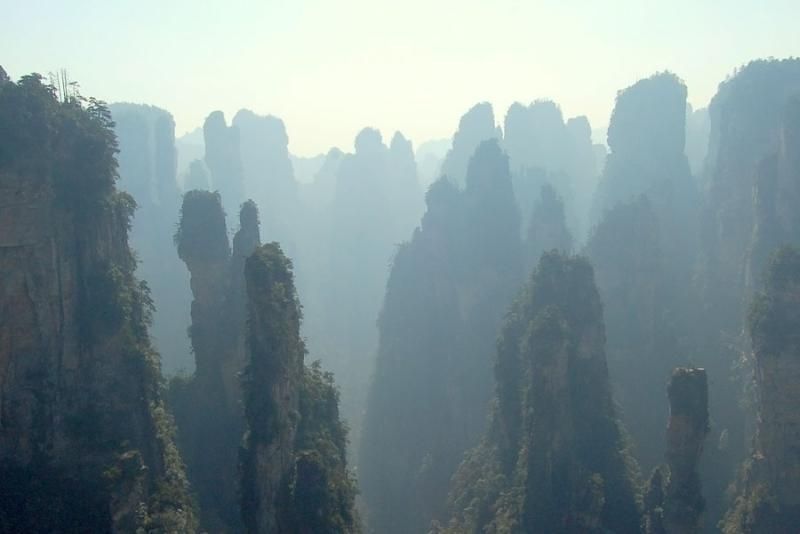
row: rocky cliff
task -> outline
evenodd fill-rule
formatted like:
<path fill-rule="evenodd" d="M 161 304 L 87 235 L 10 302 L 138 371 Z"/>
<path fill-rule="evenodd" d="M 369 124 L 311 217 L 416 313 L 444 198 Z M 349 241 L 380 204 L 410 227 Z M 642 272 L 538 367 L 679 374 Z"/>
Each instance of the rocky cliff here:
<path fill-rule="evenodd" d="M 175 256 L 171 233 L 177 222 L 181 198 L 176 177 L 175 125 L 172 116 L 166 111 L 152 106 L 123 103 L 117 103 L 110 106 L 115 125 L 114 129 L 119 141 L 119 188 L 132 195 L 138 206 L 133 218 L 129 241 L 138 258 L 137 275 L 146 280 L 151 290 L 156 308 L 152 331 L 155 344 L 162 356 L 162 366 L 166 374 L 172 374 L 182 369 L 192 369 L 191 349 L 184 333 L 190 322 L 188 310 L 191 299 L 188 274 L 180 259 Z"/>
<path fill-rule="evenodd" d="M 126 241 L 135 204 L 129 195 L 116 191 L 116 144 L 110 114 L 101 102 L 57 94 L 34 74 L 15 83 L 0 78 L 0 218 L 0 350 L 0 530 L 10 532 L 96 531 L 132 532 L 137 530 L 186 532 L 194 529 L 193 511 L 180 457 L 173 443 L 171 418 L 163 405 L 159 383 L 159 361 L 147 334 L 152 308 L 147 288 L 134 277 L 135 260 Z"/>
<path fill-rule="evenodd" d="M 417 533 L 427 528 L 431 519 L 444 513 L 448 483 L 464 451 L 475 445 L 484 429 L 491 395 L 491 350 L 504 312 L 521 280 L 522 255 L 519 222 L 507 159 L 495 139 L 481 143 L 470 162 L 464 191 L 443 177 L 427 191 L 428 209 L 411 241 L 401 246 L 394 260 L 378 325 L 380 335 L 375 375 L 369 396 L 360 449 L 360 475 L 370 528 L 383 533 Z"/>
<path fill-rule="evenodd" d="M 759 280 L 771 254 L 781 245 L 800 243 L 800 217 L 796 208 L 800 202 L 800 88 L 797 95 L 787 101 L 781 111 L 777 145 L 774 152 L 766 157 L 757 165 L 754 201 L 754 224 L 752 240 L 749 251 L 746 280 L 751 284 Z"/>
<path fill-rule="evenodd" d="M 354 533 L 360 530 L 354 508 L 355 485 L 347 470 L 345 460 L 346 430 L 339 418 L 337 392 L 331 375 L 321 371 L 318 365 L 304 367 L 305 345 L 300 336 L 301 309 L 295 290 L 291 263 L 275 242 L 258 248 L 245 262 L 248 321 L 247 345 L 248 351 L 247 366 L 243 376 L 245 416 L 247 425 L 241 457 L 242 514 L 246 530 L 253 533 Z"/>
<path fill-rule="evenodd" d="M 228 126 L 224 115 L 221 111 L 213 111 L 206 119 L 203 126 L 205 152 L 204 161 L 211 175 L 212 189 L 220 192 L 223 199 L 226 214 L 232 215 L 238 212 L 240 203 L 245 200 L 244 173 L 242 162 L 240 132 L 236 125 Z"/>
<path fill-rule="evenodd" d="M 495 125 L 493 110 L 491 104 L 487 102 L 482 102 L 474 106 L 461 117 L 458 128 L 453 136 L 452 146 L 446 155 L 441 167 L 441 175 L 446 176 L 453 184 L 464 185 L 469 161 L 477 148 L 483 141 L 502 138 L 502 134 Z"/>
<path fill-rule="evenodd" d="M 738 496 L 725 519 L 723 526 L 725 534 L 744 533 L 793 533 L 800 523 L 800 387 L 800 291 L 800 250 L 786 247 L 776 252 L 767 268 L 764 289 L 756 296 L 749 315 L 749 328 L 755 365 L 755 381 L 757 396 L 757 427 L 752 454 L 743 466 L 738 485 Z"/>
<path fill-rule="evenodd" d="M 592 268 L 585 259 L 545 253 L 529 283 L 510 310 L 497 345 L 495 365 L 496 399 L 489 429 L 480 446 L 468 452 L 452 483 L 450 498 L 453 518 L 441 532 L 464 533 L 499 532 L 637 532 L 639 523 L 633 464 L 626 452 L 621 428 L 612 403 L 604 350 L 605 339 L 601 304 L 594 282 Z"/>
<path fill-rule="evenodd" d="M 179 255 L 189 270 L 192 293 L 190 338 L 195 358 L 195 373 L 190 377 L 178 377 L 171 382 L 170 401 L 175 412 L 179 442 L 187 464 L 188 473 L 198 497 L 203 527 L 213 531 L 234 531 L 241 528 L 237 471 L 239 446 L 243 432 L 242 399 L 239 376 L 244 367 L 245 306 L 244 289 L 244 259 L 257 246 L 259 237 L 257 207 L 251 202 L 244 203 L 240 213 L 241 226 L 234 239 L 234 250 L 231 254 L 220 194 L 195 190 L 184 195 L 179 224 L 175 239 Z"/>
<path fill-rule="evenodd" d="M 676 368 L 672 375 L 667 389 L 670 409 L 666 438 L 666 465 L 656 469 L 651 477 L 645 501 L 644 531 L 648 534 L 696 534 L 702 532 L 705 501 L 702 495 L 698 465 L 709 429 L 708 398 L 708 380 L 704 369 L 690 368 Z"/>

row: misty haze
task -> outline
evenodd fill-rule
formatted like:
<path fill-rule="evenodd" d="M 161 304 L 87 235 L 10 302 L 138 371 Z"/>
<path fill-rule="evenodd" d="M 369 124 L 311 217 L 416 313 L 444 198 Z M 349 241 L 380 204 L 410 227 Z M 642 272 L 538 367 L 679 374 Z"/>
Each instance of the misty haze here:
<path fill-rule="evenodd" d="M 0 533 L 231 534 L 800 534 L 800 4 L 789 0 L 710 2 L 597 2 L 301 0 L 0 2 Z"/>

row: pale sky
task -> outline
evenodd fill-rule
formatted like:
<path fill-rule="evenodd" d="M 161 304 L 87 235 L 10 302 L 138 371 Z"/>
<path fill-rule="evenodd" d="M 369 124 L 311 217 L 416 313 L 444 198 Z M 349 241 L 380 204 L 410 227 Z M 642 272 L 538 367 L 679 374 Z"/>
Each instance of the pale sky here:
<path fill-rule="evenodd" d="M 379 127 L 386 140 L 398 129 L 416 143 L 452 135 L 462 114 L 477 101 L 491 101 L 500 124 L 510 103 L 549 97 L 560 104 L 565 116 L 587 115 L 595 129 L 606 126 L 617 91 L 654 72 L 670 69 L 686 81 L 692 105 L 705 106 L 719 84 L 733 69 L 754 58 L 800 56 L 800 0 L 675 0 L 667 3 L 645 0 L 468 0 L 454 1 L 414 0 L 386 2 L 378 0 L 229 0 L 224 2 L 195 0 L 0 0 L 0 63 L 13 79 L 35 70 L 44 74 L 64 68 L 85 94 L 109 101 L 148 103 L 169 110 L 175 118 L 178 136 L 201 125 L 208 113 L 220 108 L 229 120 L 242 107 L 279 116 L 286 122 L 292 153 L 311 156 L 335 145 L 351 151 L 354 135 L 365 126 Z"/>

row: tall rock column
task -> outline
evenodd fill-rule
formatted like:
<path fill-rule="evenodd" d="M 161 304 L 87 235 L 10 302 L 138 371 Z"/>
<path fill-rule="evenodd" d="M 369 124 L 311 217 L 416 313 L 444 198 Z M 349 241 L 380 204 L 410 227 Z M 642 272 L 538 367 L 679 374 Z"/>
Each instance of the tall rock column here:
<path fill-rule="evenodd" d="M 450 502 L 452 516 L 448 525 L 433 532 L 455 534 L 496 532 L 565 533 L 638 532 L 640 521 L 632 469 L 636 462 L 626 452 L 622 429 L 613 405 L 605 356 L 602 306 L 594 281 L 592 266 L 584 258 L 564 256 L 556 252 L 544 253 L 529 282 L 510 309 L 497 344 L 495 364 L 496 395 L 489 428 L 479 446 L 467 452 L 451 483 Z"/>
<path fill-rule="evenodd" d="M 702 531 L 702 519 L 705 502 L 701 492 L 698 464 L 709 428 L 708 401 L 708 384 L 705 370 L 694 368 L 678 368 L 673 373 L 668 386 L 670 413 L 667 429 L 667 443 L 666 458 L 670 476 L 665 490 L 664 511 L 664 531 L 668 534 L 694 534 Z"/>
<path fill-rule="evenodd" d="M 186 264 L 191 276 L 190 283 L 194 299 L 191 306 L 192 324 L 190 334 L 197 367 L 196 375 L 203 380 L 214 381 L 219 374 L 217 368 L 226 343 L 223 327 L 226 315 L 223 311 L 228 291 L 228 272 L 231 255 L 220 194 L 195 190 L 187 193 L 184 197 L 178 231 L 175 238 L 179 256 Z"/>
<path fill-rule="evenodd" d="M 291 264 L 275 242 L 258 248 L 245 262 L 245 275 L 249 323 L 248 338 L 249 360 L 244 382 L 245 402 L 245 415 L 248 426 L 242 457 L 242 511 L 246 530 L 253 533 L 270 533 L 289 532 L 289 525 L 281 525 L 280 516 L 281 501 L 289 499 L 285 488 L 294 466 L 294 442 L 297 429 L 300 384 L 302 380 L 305 347 L 299 332 L 301 317 L 300 306 L 295 292 Z"/>
<path fill-rule="evenodd" d="M 190 338 L 195 358 L 195 375 L 188 379 L 175 379 L 170 386 L 170 395 L 177 422 L 179 442 L 186 461 L 188 474 L 200 504 L 202 526 L 210 531 L 230 531 L 239 526 L 237 476 L 238 448 L 242 431 L 240 396 L 231 366 L 236 359 L 240 331 L 229 295 L 231 255 L 220 194 L 194 190 L 184 196 L 179 226 L 175 238 L 179 255 L 189 270 L 192 293 Z"/>

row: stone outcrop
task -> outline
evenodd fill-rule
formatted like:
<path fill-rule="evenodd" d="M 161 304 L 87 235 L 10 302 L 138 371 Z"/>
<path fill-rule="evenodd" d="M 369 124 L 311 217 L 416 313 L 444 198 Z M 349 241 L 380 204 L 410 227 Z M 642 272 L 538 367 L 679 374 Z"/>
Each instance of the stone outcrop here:
<path fill-rule="evenodd" d="M 300 221 L 299 212 L 298 185 L 295 180 L 294 171 L 288 148 L 289 138 L 283 121 L 279 118 L 271 115 L 262 116 L 243 108 L 233 117 L 232 126 L 238 131 L 244 190 L 246 197 L 254 200 L 261 210 L 266 241 L 280 241 L 290 252 L 294 252 L 297 237 L 295 228 Z"/>
<path fill-rule="evenodd" d="M 795 242 L 796 229 L 791 229 L 796 195 L 789 175 L 778 178 L 782 131 L 789 126 L 787 107 L 789 100 L 800 92 L 800 59 L 754 61 L 743 67 L 721 84 L 709 107 L 710 131 L 703 183 L 708 187 L 704 211 L 699 278 L 704 310 L 701 331 L 695 333 L 693 343 L 704 359 L 700 362 L 712 376 L 729 377 L 732 363 L 738 360 L 749 344 L 743 326 L 747 313 L 747 304 L 756 289 L 768 259 L 778 245 Z M 706 484 L 710 518 L 720 517 L 728 506 L 721 495 L 735 477 L 736 467 L 747 454 L 752 431 L 746 424 L 739 400 L 743 384 L 750 379 L 743 373 L 734 380 L 714 380 L 711 385 L 714 402 L 712 417 L 727 436 L 726 447 L 709 456 L 705 465 L 717 472 Z M 787 144 L 784 154 L 788 156 L 792 151 Z M 707 332 L 718 332 L 716 336 L 708 336 Z"/>
<path fill-rule="evenodd" d="M 466 177 L 469 162 L 478 146 L 485 140 L 502 138 L 495 123 L 492 105 L 486 101 L 475 105 L 461 117 L 457 131 L 453 135 L 452 146 L 446 155 L 441 167 L 441 174 L 445 176 L 455 184 L 463 185 Z"/>
<path fill-rule="evenodd" d="M 294 467 L 294 442 L 297 428 L 296 415 L 299 410 L 299 394 L 304 362 L 305 348 L 300 336 L 300 307 L 295 293 L 290 264 L 276 245 L 267 245 L 258 249 L 245 263 L 245 276 L 247 291 L 247 307 L 250 326 L 248 330 L 248 364 L 245 376 L 245 410 L 248 430 L 242 455 L 242 486 L 244 523 L 250 533 L 271 533 L 288 532 L 287 525 L 279 525 L 279 508 L 286 497 L 283 493 Z"/>
<path fill-rule="evenodd" d="M 244 428 L 240 375 L 245 365 L 246 306 L 244 275 L 245 260 L 260 243 L 258 208 L 253 201 L 243 203 L 239 214 L 240 226 L 234 237 L 232 252 L 228 240 L 224 213 L 219 193 L 195 190 L 185 193 L 178 230 L 175 237 L 179 257 L 186 263 L 191 276 L 191 286 L 194 297 L 191 307 L 192 324 L 189 331 L 195 359 L 195 372 L 193 376 L 176 378 L 171 383 L 170 395 L 177 421 L 179 442 L 183 451 L 190 479 L 198 496 L 203 527 L 212 531 L 240 529 L 238 470 L 238 450 Z"/>
<path fill-rule="evenodd" d="M 524 244 L 526 260 L 525 264 L 526 270 L 531 270 L 537 263 L 542 253 L 553 249 L 568 253 L 572 251 L 572 237 L 567 227 L 564 205 L 563 200 L 551 185 L 547 184 L 541 187 L 539 199 L 534 205 Z"/>
<path fill-rule="evenodd" d="M 230 283 L 229 274 L 231 254 L 220 194 L 196 190 L 187 192 L 184 197 L 178 229 L 175 238 L 179 257 L 185 262 L 190 274 L 190 284 L 194 298 L 191 304 L 192 324 L 190 328 L 190 337 L 195 356 L 196 376 L 209 386 L 221 378 L 220 366 L 224 354 L 229 351 L 231 327 L 227 308 Z"/>
<path fill-rule="evenodd" d="M 176 237 L 178 252 L 189 268 L 194 292 L 191 336 L 197 362 L 194 376 L 174 379 L 170 385 L 171 401 L 175 409 L 180 445 L 185 454 L 189 476 L 199 499 L 202 528 L 215 532 L 357 532 L 359 523 L 353 507 L 356 486 L 345 465 L 347 432 L 338 415 L 338 392 L 331 377 L 316 366 L 304 368 L 305 345 L 299 336 L 300 306 L 295 293 L 291 264 L 276 243 L 260 247 L 259 211 L 253 200 L 244 201 L 239 212 L 240 226 L 229 248 L 220 194 L 192 190 L 185 195 L 181 221 Z"/>
<path fill-rule="evenodd" d="M 670 409 L 666 438 L 666 467 L 658 467 L 651 478 L 645 504 L 646 508 L 644 529 L 647 534 L 697 534 L 703 531 L 703 517 L 705 501 L 702 495 L 698 465 L 709 429 L 708 398 L 708 382 L 705 370 L 696 368 L 677 368 L 673 373 L 667 389 Z"/>
<path fill-rule="evenodd" d="M 644 194 L 648 197 L 659 220 L 663 253 L 672 258 L 673 270 L 684 276 L 692 266 L 696 247 L 695 239 L 698 220 L 698 197 L 685 152 L 686 126 L 686 102 L 687 88 L 676 75 L 664 72 L 639 81 L 618 94 L 608 131 L 608 144 L 610 149 L 595 197 L 595 222 L 599 222 L 604 212 L 621 203 L 627 203 Z"/>
<path fill-rule="evenodd" d="M 184 333 L 190 322 L 188 307 L 191 297 L 186 269 L 175 255 L 171 235 L 177 221 L 180 204 L 180 195 L 176 178 L 176 162 L 174 120 L 167 111 L 151 106 L 123 103 L 117 103 L 110 106 L 119 144 L 119 176 L 118 188 L 132 195 L 137 204 L 130 233 L 130 242 L 138 258 L 137 275 L 148 283 L 156 309 L 153 318 L 152 334 L 156 347 L 162 355 L 162 368 L 170 375 L 181 369 L 191 368 L 191 349 Z"/>
<path fill-rule="evenodd" d="M 625 414 L 625 419 L 636 447 L 637 458 L 644 469 L 648 472 L 661 462 L 663 457 L 663 422 L 667 416 L 667 404 L 654 397 L 653 392 L 663 389 L 664 379 L 676 365 L 675 346 L 671 345 L 672 340 L 661 334 L 660 329 L 669 323 L 663 305 L 666 289 L 658 221 L 648 198 L 643 196 L 635 201 L 618 205 L 608 211 L 592 233 L 584 251 L 591 260 L 594 267 L 597 285 L 603 300 L 607 340 L 607 355 L 616 399 Z"/>
<path fill-rule="evenodd" d="M 792 96 L 800 93 L 800 59 L 754 61 L 739 69 L 736 74 L 721 84 L 709 107 L 711 126 L 705 170 L 708 189 L 709 210 L 705 233 L 708 270 L 714 273 L 711 282 L 716 310 L 732 322 L 740 322 L 744 311 L 748 293 L 752 292 L 759 278 L 747 275 L 747 256 L 756 218 L 753 196 L 756 177 L 760 174 L 758 167 L 764 159 L 776 153 L 780 147 L 781 125 L 787 101 Z M 766 255 L 759 258 L 763 263 L 769 255 L 768 251 Z"/>
<path fill-rule="evenodd" d="M 673 373 L 668 386 L 668 395 L 670 406 L 670 414 L 667 430 L 667 443 L 666 458 L 670 476 L 665 492 L 664 519 L 665 529 L 668 534 L 682 534 L 699 533 L 702 529 L 702 517 L 704 502 L 701 492 L 698 464 L 703 450 L 705 438 L 709 431 L 708 396 L 708 383 L 705 370 L 680 368 Z"/>
<path fill-rule="evenodd" d="M 598 286 L 609 311 L 606 315 L 609 337 L 609 359 L 613 370 L 612 377 L 634 438 L 638 457 L 644 469 L 649 471 L 660 462 L 663 448 L 661 424 L 666 413 L 664 403 L 655 402 L 651 391 L 660 389 L 664 376 L 681 363 L 675 355 L 697 352 L 697 342 L 691 338 L 701 321 L 692 320 L 702 307 L 694 289 L 698 239 L 700 198 L 685 155 L 687 88 L 676 75 L 664 72 L 639 81 L 618 93 L 608 132 L 609 152 L 595 198 L 596 227 L 587 244 L 587 251 L 598 270 Z M 702 353 L 705 359 L 711 350 Z"/>
<path fill-rule="evenodd" d="M 787 101 L 781 114 L 778 144 L 775 152 L 761 160 L 756 172 L 754 215 L 755 219 L 746 277 L 747 284 L 751 285 L 760 279 L 770 256 L 779 246 L 789 244 L 800 245 L 800 215 L 796 209 L 800 202 L 800 88 L 796 97 Z"/>
<path fill-rule="evenodd" d="M 427 192 L 427 211 L 409 243 L 402 244 L 394 259 L 378 324 L 379 342 L 375 374 L 368 399 L 361 444 L 359 473 L 370 528 L 387 534 L 425 531 L 431 519 L 444 514 L 449 481 L 464 451 L 475 445 L 483 432 L 492 392 L 490 352 L 504 313 L 522 277 L 520 227 L 507 159 L 495 139 L 481 143 L 470 162 L 463 191 L 447 179 L 439 179 Z"/>
<path fill-rule="evenodd" d="M 467 453 L 453 480 L 450 497 L 453 517 L 447 527 L 440 527 L 440 532 L 465 533 L 498 532 L 562 532 L 566 533 L 637 532 L 640 520 L 635 497 L 635 482 L 612 401 L 605 358 L 602 307 L 588 260 L 546 252 L 529 282 L 509 312 L 498 342 L 495 365 L 496 399 L 490 427 L 481 445 Z"/>
<path fill-rule="evenodd" d="M 321 532 L 357 533 L 361 529 L 354 508 L 355 485 L 347 470 L 345 460 L 346 431 L 338 416 L 338 396 L 331 375 L 323 374 L 318 365 L 304 367 L 305 345 L 300 335 L 301 309 L 294 285 L 291 261 L 285 257 L 277 242 L 258 247 L 245 263 L 248 320 L 247 339 L 247 366 L 243 375 L 244 403 L 247 428 L 241 452 L 242 515 L 247 532 L 285 534 Z"/>
<path fill-rule="evenodd" d="M 128 231 L 135 205 L 130 196 L 116 190 L 116 143 L 109 111 L 99 102 L 90 100 L 84 105 L 66 95 L 59 101 L 36 74 L 14 83 L 0 78 L 0 213 L 0 419 L 0 530 L 11 532 L 79 531 L 112 532 L 156 531 L 191 532 L 196 525 L 181 460 L 173 441 L 171 419 L 161 399 L 158 355 L 150 344 L 147 325 L 152 310 L 147 289 L 134 277 L 135 261 L 128 244 Z"/>
<path fill-rule="evenodd" d="M 205 149 L 204 161 L 210 173 L 212 181 L 212 189 L 220 192 L 224 201 L 225 213 L 231 215 L 237 213 L 241 202 L 245 199 L 244 184 L 244 174 L 240 150 L 240 136 L 238 128 L 234 126 L 227 126 L 224 114 L 220 111 L 214 111 L 206 119 L 203 126 Z"/>
<path fill-rule="evenodd" d="M 422 197 L 417 180 L 412 144 L 399 133 L 395 133 L 387 147 L 379 130 L 365 128 L 355 137 L 355 153 L 342 155 L 332 151 L 326 161 L 325 172 L 335 172 L 335 187 L 333 201 L 321 218 L 317 235 L 306 242 L 308 246 L 298 258 L 297 278 L 299 291 L 305 296 L 307 329 L 311 351 L 322 356 L 327 367 L 335 374 L 342 389 L 342 410 L 352 429 L 354 439 L 358 439 L 365 399 L 374 365 L 377 337 L 376 322 L 389 273 L 390 262 L 397 244 L 408 239 L 417 223 Z"/>
<path fill-rule="evenodd" d="M 752 454 L 743 467 L 738 484 L 738 496 L 724 521 L 724 532 L 728 534 L 793 532 L 800 523 L 800 423 L 800 318 L 800 249 L 784 247 L 775 254 L 767 270 L 765 287 L 756 297 L 750 311 L 749 326 L 755 367 L 754 371 L 757 400 L 757 427 Z"/>
<path fill-rule="evenodd" d="M 591 128 L 587 118 L 582 116 L 568 119 L 565 123 L 560 107 L 553 101 L 538 100 L 527 106 L 517 103 L 510 105 L 505 118 L 503 145 L 509 156 L 516 196 L 521 210 L 524 228 L 529 228 L 532 204 L 542 186 L 547 184 L 554 188 L 565 201 L 568 208 L 567 218 L 571 232 L 582 241 L 588 229 L 588 215 L 597 176 L 596 164 L 591 141 Z"/>

